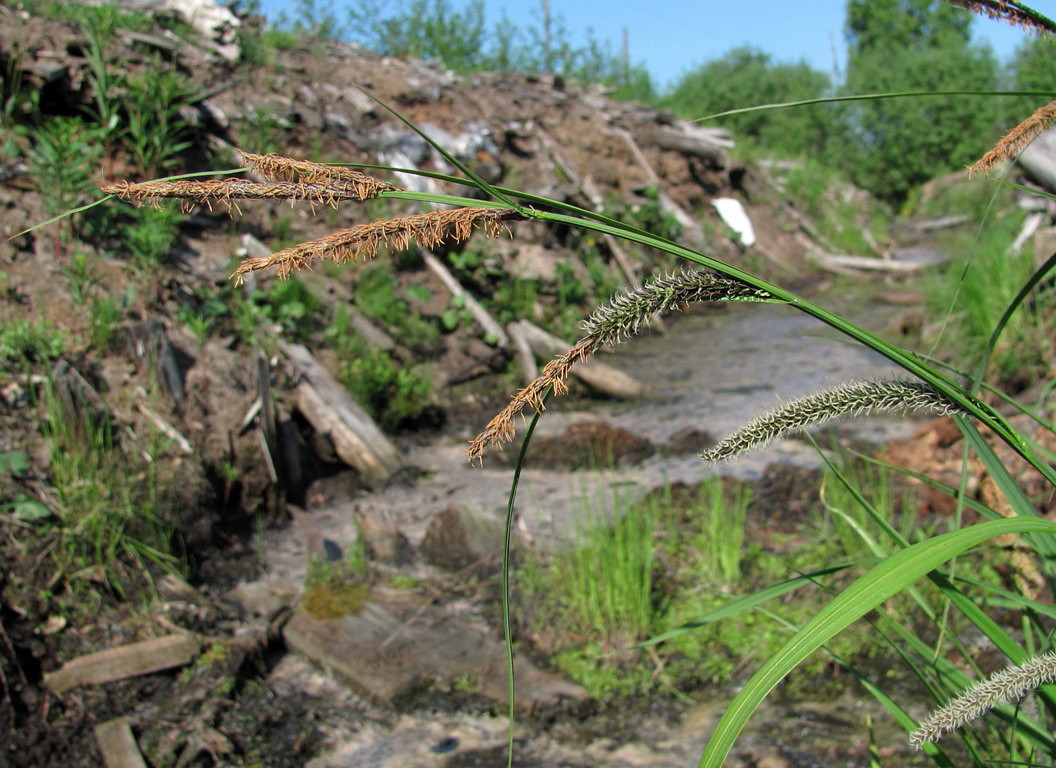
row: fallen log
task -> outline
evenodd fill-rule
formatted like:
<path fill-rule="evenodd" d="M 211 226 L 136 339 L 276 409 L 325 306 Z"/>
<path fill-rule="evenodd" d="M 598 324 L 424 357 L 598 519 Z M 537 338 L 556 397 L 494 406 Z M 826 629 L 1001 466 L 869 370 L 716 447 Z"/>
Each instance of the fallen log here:
<path fill-rule="evenodd" d="M 613 367 L 593 359 L 579 363 L 572 368 L 571 374 L 596 391 L 614 398 L 631 399 L 654 394 L 651 388 Z M 520 332 L 524 337 L 534 354 L 543 359 L 548 359 L 566 352 L 572 345 L 550 334 L 527 320 L 522 320 L 518 323 Z"/>
<path fill-rule="evenodd" d="M 60 694 L 79 686 L 99 684 L 121 680 L 185 665 L 194 659 L 200 649 L 201 639 L 193 633 L 179 633 L 118 647 L 79 657 L 68 662 L 58 669 L 44 675 L 44 685 L 55 693 Z"/>
<path fill-rule="evenodd" d="M 296 388 L 297 407 L 317 431 L 329 437 L 339 457 L 346 463 L 357 470 L 371 487 L 381 487 L 402 467 L 402 459 L 398 450 L 366 412 L 354 401 L 345 389 L 302 345 L 280 342 L 280 348 L 304 379 Z"/>

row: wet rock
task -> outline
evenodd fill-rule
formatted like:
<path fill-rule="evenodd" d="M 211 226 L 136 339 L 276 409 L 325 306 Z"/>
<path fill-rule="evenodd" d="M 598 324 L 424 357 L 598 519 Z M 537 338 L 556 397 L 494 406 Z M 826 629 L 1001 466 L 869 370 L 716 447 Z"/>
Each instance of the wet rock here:
<path fill-rule="evenodd" d="M 670 436 L 665 447 L 666 452 L 670 454 L 684 454 L 697 453 L 716 442 L 715 438 L 710 432 L 687 426 L 677 431 Z"/>
<path fill-rule="evenodd" d="M 459 570 L 495 557 L 501 549 L 503 538 L 503 522 L 488 515 L 476 505 L 469 503 L 451 505 L 434 516 L 428 526 L 421 548 L 422 556 L 431 564 L 451 570 Z"/>
<path fill-rule="evenodd" d="M 335 674 L 358 694 L 383 707 L 411 700 L 418 692 L 459 682 L 459 686 L 501 704 L 507 699 L 505 646 L 488 628 L 464 615 L 433 604 L 428 597 L 406 592 L 386 594 L 374 594 L 357 614 L 317 620 L 299 607 L 282 631 L 288 647 Z M 518 706 L 528 710 L 541 706 L 551 706 L 561 699 L 584 700 L 587 694 L 580 686 L 541 670 L 519 656 L 515 660 Z"/>
<path fill-rule="evenodd" d="M 530 446 L 526 466 L 545 469 L 570 470 L 633 465 L 639 463 L 655 453 L 656 448 L 651 441 L 621 428 L 611 426 L 602 422 L 589 422 L 572 425 L 560 436 L 535 438 Z M 515 452 L 495 453 L 496 462 L 514 463 L 516 457 Z"/>
<path fill-rule="evenodd" d="M 373 561 L 392 566 L 399 566 L 412 562 L 414 555 L 413 548 L 406 535 L 397 528 L 389 509 L 370 506 L 361 506 L 356 509 L 356 523 L 368 556 Z"/>

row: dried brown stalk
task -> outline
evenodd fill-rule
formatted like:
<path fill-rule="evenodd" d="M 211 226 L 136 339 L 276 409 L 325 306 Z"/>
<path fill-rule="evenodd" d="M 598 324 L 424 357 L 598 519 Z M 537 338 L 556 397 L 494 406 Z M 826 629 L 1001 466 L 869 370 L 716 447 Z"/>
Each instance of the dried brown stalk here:
<path fill-rule="evenodd" d="M 347 186 L 359 190 L 361 200 L 376 197 L 379 192 L 398 189 L 394 185 L 347 167 L 327 165 L 273 154 L 259 155 L 240 150 L 243 157 L 245 166 L 273 180 L 290 182 L 299 181 L 303 183 Z"/>
<path fill-rule="evenodd" d="M 969 175 L 978 172 L 987 172 L 999 161 L 1003 159 L 1012 160 L 1056 118 L 1056 100 L 1038 109 L 1029 117 L 1016 126 L 997 142 L 994 147 L 975 163 L 968 168 Z"/>
<path fill-rule="evenodd" d="M 541 411 L 545 408 L 543 397 L 551 387 L 555 396 L 568 392 L 567 379 L 574 365 L 590 357 L 596 349 L 591 335 L 580 340 L 566 352 L 547 363 L 536 379 L 521 389 L 499 413 L 494 416 L 480 433 L 471 441 L 468 453 L 469 461 L 481 463 L 486 449 L 493 443 L 505 444 L 512 440 L 516 432 L 513 419 L 525 409 Z"/>
<path fill-rule="evenodd" d="M 157 205 L 160 199 L 179 199 L 184 210 L 197 205 L 205 205 L 211 209 L 214 203 L 238 211 L 237 200 L 255 199 L 260 200 L 270 199 L 286 200 L 290 202 L 306 201 L 312 204 L 328 205 L 336 208 L 339 201 L 366 199 L 361 188 L 346 182 L 315 183 L 301 182 L 274 182 L 260 183 L 236 179 L 201 181 L 160 181 L 137 183 L 121 182 L 101 188 L 103 192 L 117 196 L 124 200 L 138 204 L 147 203 Z"/>
<path fill-rule="evenodd" d="M 245 259 L 232 276 L 239 283 L 248 272 L 276 267 L 276 274 L 281 279 L 287 279 L 295 271 L 309 268 L 316 259 L 328 259 L 338 263 L 373 258 L 382 244 L 396 250 L 404 250 L 412 241 L 426 248 L 433 248 L 445 242 L 460 242 L 469 238 L 475 227 L 480 226 L 489 237 L 497 237 L 506 227 L 506 222 L 522 216 L 511 209 L 466 207 L 447 210 L 436 210 L 421 214 L 377 221 L 335 232 L 323 237 L 275 253 L 268 257 Z"/>
<path fill-rule="evenodd" d="M 952 5 L 966 9 L 974 13 L 982 15 L 1036 32 L 1056 32 L 1056 23 L 1034 10 L 1020 3 L 1009 0 L 946 0 Z"/>

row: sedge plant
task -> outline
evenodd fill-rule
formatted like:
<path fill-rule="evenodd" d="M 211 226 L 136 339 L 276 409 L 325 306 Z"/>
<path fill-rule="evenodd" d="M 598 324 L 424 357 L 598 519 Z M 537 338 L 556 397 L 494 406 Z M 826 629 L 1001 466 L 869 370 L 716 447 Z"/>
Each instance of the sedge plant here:
<path fill-rule="evenodd" d="M 509 546 L 521 467 L 532 432 L 549 399 L 564 394 L 570 370 L 602 348 L 618 345 L 660 314 L 694 301 L 768 302 L 802 312 L 891 361 L 905 372 L 900 378 L 851 383 L 792 402 L 745 425 L 704 454 L 704 459 L 723 462 L 785 433 L 843 416 L 912 411 L 951 414 L 1002 500 L 997 509 L 968 498 L 960 488 L 946 489 L 960 504 L 973 507 L 987 520 L 911 541 L 881 513 L 872 519 L 887 548 L 865 571 L 794 632 L 780 650 L 765 661 L 731 701 L 707 743 L 700 766 L 721 766 L 756 708 L 794 668 L 843 629 L 925 578 L 936 588 L 944 607 L 940 610 L 921 597 L 920 610 L 940 625 L 951 611 L 979 630 L 1019 671 L 996 683 L 1003 696 L 984 695 L 975 705 L 957 707 L 972 716 L 990 707 L 997 723 L 1015 726 L 1014 737 L 1004 740 L 1014 756 L 1056 758 L 1049 712 L 1056 711 L 1056 694 L 1043 685 L 1037 690 L 1043 706 L 1035 718 L 1001 701 L 1052 679 L 1049 660 L 1043 656 L 1031 665 L 1038 648 L 1049 648 L 1044 620 L 1053 613 L 1039 596 L 986 591 L 1026 615 L 1026 627 L 1003 627 L 986 612 L 945 564 L 1000 537 L 1016 537 L 1047 571 L 1056 555 L 1056 523 L 1042 518 L 1017 481 L 1009 460 L 1028 466 L 1051 491 L 1056 485 L 1053 458 L 977 393 L 977 382 L 952 375 L 947 369 L 897 345 L 777 283 L 656 234 L 593 211 L 486 182 L 390 107 L 380 105 L 431 143 L 462 176 L 397 169 L 475 188 L 485 199 L 409 191 L 352 168 L 244 152 L 244 166 L 266 180 L 182 178 L 107 186 L 107 196 L 139 204 L 173 198 L 184 204 L 235 209 L 254 200 L 279 200 L 318 206 L 333 206 L 381 198 L 446 206 L 407 216 L 391 216 L 283 249 L 267 257 L 244 259 L 231 275 L 237 282 L 256 270 L 272 270 L 282 280 L 325 260 L 340 263 L 372 259 L 382 247 L 458 245 L 478 231 L 493 238 L 512 232 L 523 222 L 538 222 L 608 235 L 658 250 L 682 265 L 638 288 L 621 292 L 590 316 L 584 337 L 544 367 L 537 379 L 521 389 L 468 446 L 468 459 L 479 464 L 493 448 L 516 437 L 516 416 L 531 415 L 511 484 L 503 565 L 503 614 L 507 637 L 511 701 L 510 760 L 512 764 L 512 643 L 509 626 Z M 939 701 L 968 687 L 969 676 L 927 641 L 893 620 L 883 626 Z M 1056 26 L 1018 3 L 957 3 L 1051 33 Z M 1050 260 L 1033 274 L 1009 304 L 992 333 L 987 350 L 993 350 L 1001 332 L 1054 263 Z M 994 150 L 1005 157 L 1056 115 L 1056 108 L 1035 115 Z M 917 730 L 915 719 L 867 679 L 862 684 L 910 731 Z M 759 605 L 794 588 L 788 582 L 736 602 L 736 609 Z M 985 739 L 961 732 L 973 764 L 986 764 Z M 923 736 L 917 740 L 938 765 L 954 764 L 941 746 Z M 1038 414 L 1041 429 L 1054 430 L 1049 416 Z M 964 720 L 940 718 L 940 732 Z M 993 441 L 1005 444 L 1000 458 Z"/>

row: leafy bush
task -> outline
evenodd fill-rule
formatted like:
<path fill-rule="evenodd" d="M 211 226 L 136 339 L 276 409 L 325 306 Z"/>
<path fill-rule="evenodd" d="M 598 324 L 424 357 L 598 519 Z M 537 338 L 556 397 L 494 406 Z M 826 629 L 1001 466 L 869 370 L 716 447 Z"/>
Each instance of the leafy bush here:
<path fill-rule="evenodd" d="M 829 77 L 802 62 L 794 64 L 775 63 L 770 55 L 750 47 L 740 47 L 730 51 L 720 58 L 707 62 L 683 76 L 661 103 L 681 117 L 690 120 L 742 107 L 748 104 L 771 104 L 818 98 L 827 95 L 832 87 Z M 793 156 L 821 152 L 833 131 L 832 109 L 791 109 L 747 113 L 720 118 L 715 124 L 731 129 L 738 142 L 746 140 L 765 148 L 768 153 Z"/>

